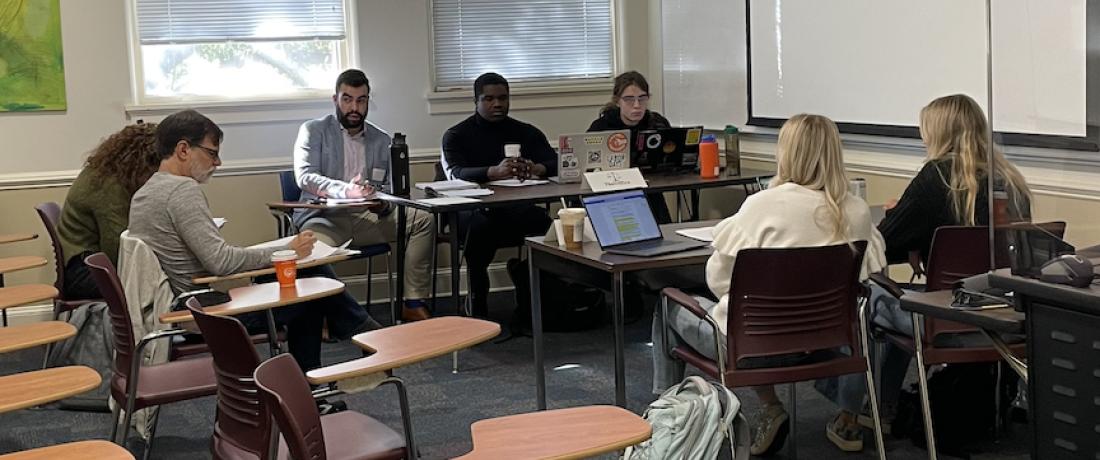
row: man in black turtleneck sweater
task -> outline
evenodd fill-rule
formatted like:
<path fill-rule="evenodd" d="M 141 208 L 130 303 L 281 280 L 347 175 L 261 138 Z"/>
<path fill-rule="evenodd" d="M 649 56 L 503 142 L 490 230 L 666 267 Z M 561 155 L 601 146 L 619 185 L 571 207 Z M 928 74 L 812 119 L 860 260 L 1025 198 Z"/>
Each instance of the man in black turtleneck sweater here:
<path fill-rule="evenodd" d="M 443 155 L 451 177 L 480 183 L 500 179 L 528 179 L 555 175 L 557 168 L 556 154 L 543 133 L 534 126 L 508 117 L 509 103 L 509 86 L 504 77 L 494 73 L 486 73 L 477 78 L 474 85 L 476 113 L 448 130 L 442 140 Z M 469 277 L 469 289 L 473 316 L 484 317 L 488 316 L 486 299 L 489 291 L 488 266 L 493 259 L 498 248 L 522 245 L 523 237 L 545 233 L 553 221 L 544 210 L 531 204 L 459 214 L 459 232 L 466 239 L 465 255 Z M 504 147 L 509 144 L 519 144 L 520 158 L 506 158 Z"/>

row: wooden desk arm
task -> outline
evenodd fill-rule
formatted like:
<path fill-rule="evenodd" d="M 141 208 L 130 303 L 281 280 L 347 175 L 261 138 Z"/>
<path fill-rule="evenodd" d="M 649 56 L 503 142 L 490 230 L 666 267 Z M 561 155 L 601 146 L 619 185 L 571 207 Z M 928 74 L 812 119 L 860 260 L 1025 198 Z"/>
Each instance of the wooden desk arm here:
<path fill-rule="evenodd" d="M 870 280 L 887 290 L 890 294 L 897 298 L 901 298 L 904 294 L 904 291 L 891 279 L 881 272 L 870 274 Z"/>
<path fill-rule="evenodd" d="M 340 388 L 341 392 L 357 392 L 372 388 L 380 384 L 388 377 L 387 372 L 377 370 L 379 366 L 378 360 L 369 356 L 312 370 L 306 373 L 309 384 L 320 385 L 336 382 L 341 382 Z"/>

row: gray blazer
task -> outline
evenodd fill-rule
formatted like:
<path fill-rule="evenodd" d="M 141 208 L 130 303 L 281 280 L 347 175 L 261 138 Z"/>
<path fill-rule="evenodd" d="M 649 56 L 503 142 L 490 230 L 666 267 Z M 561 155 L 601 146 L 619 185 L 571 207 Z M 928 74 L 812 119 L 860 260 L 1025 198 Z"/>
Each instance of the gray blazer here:
<path fill-rule="evenodd" d="M 299 201 L 304 202 L 313 200 L 323 195 L 333 196 L 342 193 L 349 183 L 344 181 L 344 139 L 340 124 L 335 114 L 331 114 L 324 117 L 308 121 L 302 124 L 294 147 L 293 160 L 294 171 L 297 185 L 302 191 Z M 377 189 L 389 181 L 390 139 L 388 134 L 369 121 L 364 121 L 364 128 L 366 161 L 361 177 L 368 180 Z M 299 228 L 308 220 L 323 212 L 319 210 L 308 210 L 300 209 L 295 212 L 293 220 Z"/>

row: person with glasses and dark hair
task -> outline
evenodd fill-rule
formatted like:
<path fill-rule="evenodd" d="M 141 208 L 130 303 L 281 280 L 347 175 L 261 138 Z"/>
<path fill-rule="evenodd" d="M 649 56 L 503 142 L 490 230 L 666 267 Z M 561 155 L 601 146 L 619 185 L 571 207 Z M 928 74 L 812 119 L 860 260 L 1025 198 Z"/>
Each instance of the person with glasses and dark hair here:
<path fill-rule="evenodd" d="M 649 110 L 648 105 L 650 96 L 648 83 L 643 75 L 636 71 L 627 71 L 615 77 L 612 100 L 601 109 L 599 117 L 590 124 L 587 132 L 629 129 L 631 142 L 636 138 L 639 131 L 645 129 L 657 129 L 670 127 L 669 121 L 660 114 Z M 672 219 L 667 205 L 661 193 L 646 194 L 650 207 L 659 223 L 671 223 Z"/>
<path fill-rule="evenodd" d="M 119 253 L 119 236 L 129 225 L 128 217 L 131 197 L 160 166 L 155 140 L 157 124 L 134 124 L 126 127 L 101 142 L 89 155 L 82 170 L 68 191 L 59 219 L 57 231 L 65 261 L 65 297 L 71 299 L 97 299 L 103 297 L 83 260 L 95 252 L 104 252 L 113 263 L 117 264 Z"/>
<path fill-rule="evenodd" d="M 293 249 L 299 258 L 309 256 L 316 240 L 311 231 L 301 232 L 284 247 L 247 248 L 228 245 L 213 221 L 207 199 L 199 184 L 207 182 L 221 163 L 220 154 L 222 131 L 209 119 L 192 109 L 167 116 L 161 123 L 155 136 L 160 160 L 159 169 L 133 196 L 129 212 L 130 236 L 142 240 L 157 257 L 175 296 L 200 289 L 191 281 L 195 276 L 207 274 L 222 276 L 271 266 L 271 256 L 276 250 Z M 276 324 L 287 326 L 290 351 L 304 371 L 319 367 L 323 323 L 327 319 L 330 335 L 345 340 L 357 333 L 379 327 L 346 291 L 337 295 L 273 309 Z M 266 314 L 261 311 L 237 316 L 251 333 L 267 332 Z M 318 275 L 336 278 L 328 265 L 299 271 L 299 277 Z M 221 303 L 228 299 L 198 297 L 202 305 Z"/>
<path fill-rule="evenodd" d="M 497 73 L 485 73 L 474 81 L 475 113 L 446 132 L 442 140 L 442 149 L 449 177 L 482 183 L 499 179 L 528 179 L 555 175 L 557 170 L 556 154 L 542 131 L 532 125 L 509 117 L 510 93 L 508 81 Z M 459 216 L 459 235 L 465 237 L 466 247 L 464 252 L 469 274 L 469 288 L 473 316 L 488 317 L 487 298 L 490 286 L 487 270 L 498 248 L 519 246 L 525 236 L 544 234 L 552 222 L 544 209 L 533 205 L 519 205 L 464 213 Z M 519 157 L 506 157 L 505 145 L 519 145 Z"/>
<path fill-rule="evenodd" d="M 294 169 L 297 185 L 302 191 L 300 201 L 306 202 L 320 198 L 357 198 L 372 197 L 375 187 L 389 182 L 390 138 L 388 134 L 366 119 L 370 94 L 369 80 L 362 71 L 350 68 L 337 77 L 334 99 L 335 113 L 302 123 L 294 148 Z M 304 231 L 312 231 L 319 240 L 335 247 L 350 239 L 354 246 L 366 246 L 396 241 L 398 220 L 389 202 L 381 201 L 375 206 L 363 209 L 324 210 L 300 209 L 295 212 L 294 223 Z M 408 239 L 405 255 L 405 284 L 401 320 L 416 321 L 431 317 L 424 301 L 430 294 L 430 266 L 432 247 L 435 243 L 433 218 L 426 212 L 411 212 L 406 226 Z"/>

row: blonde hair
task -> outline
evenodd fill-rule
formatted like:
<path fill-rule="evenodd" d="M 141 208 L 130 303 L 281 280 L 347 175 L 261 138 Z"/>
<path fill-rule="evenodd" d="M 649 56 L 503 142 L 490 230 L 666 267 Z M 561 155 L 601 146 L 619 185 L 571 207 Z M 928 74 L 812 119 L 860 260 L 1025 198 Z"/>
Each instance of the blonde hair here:
<path fill-rule="evenodd" d="M 838 128 L 829 118 L 820 115 L 798 114 L 785 122 L 779 132 L 776 157 L 778 165 L 777 173 L 770 183 L 769 188 L 776 187 L 787 182 L 792 182 L 812 190 L 820 190 L 824 192 L 824 208 L 833 224 L 832 233 L 834 240 L 849 241 L 846 232 L 848 224 L 842 205 L 848 194 L 849 184 L 844 166 L 842 148 Z"/>
<path fill-rule="evenodd" d="M 926 161 L 933 161 L 947 158 L 952 159 L 950 179 L 941 177 L 948 188 L 956 221 L 961 224 L 972 226 L 977 224 L 975 209 L 979 191 L 985 188 L 990 168 L 987 161 L 989 128 L 983 111 L 974 99 L 962 94 L 956 94 L 935 99 L 920 111 L 920 132 L 927 149 Z M 997 146 L 992 147 L 992 158 L 994 179 L 1003 183 L 1017 214 L 1024 216 L 1026 203 L 1030 203 L 1030 193 L 1022 175 L 1004 156 Z"/>

